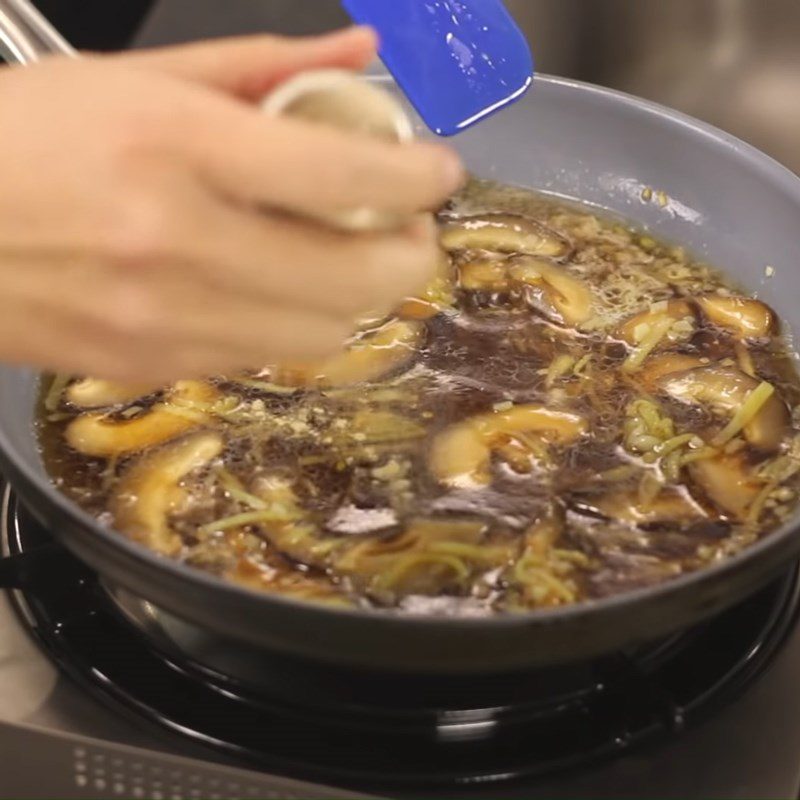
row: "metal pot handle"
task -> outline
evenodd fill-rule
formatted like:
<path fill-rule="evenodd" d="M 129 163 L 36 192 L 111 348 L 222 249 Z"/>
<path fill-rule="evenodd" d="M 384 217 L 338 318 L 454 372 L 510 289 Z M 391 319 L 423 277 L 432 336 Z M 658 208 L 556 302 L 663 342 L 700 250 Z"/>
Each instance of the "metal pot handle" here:
<path fill-rule="evenodd" d="M 0 55 L 7 61 L 22 64 L 33 63 L 48 55 L 67 55 L 73 57 L 77 56 L 77 52 L 36 8 L 27 0 L 0 0 Z"/>

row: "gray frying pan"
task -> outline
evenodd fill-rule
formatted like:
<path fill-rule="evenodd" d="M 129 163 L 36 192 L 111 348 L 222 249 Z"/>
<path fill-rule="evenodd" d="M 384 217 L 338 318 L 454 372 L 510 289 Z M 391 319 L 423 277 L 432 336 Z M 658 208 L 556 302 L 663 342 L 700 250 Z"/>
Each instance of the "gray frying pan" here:
<path fill-rule="evenodd" d="M 55 490 L 44 471 L 32 427 L 38 377 L 33 371 L 0 366 L 0 465 L 29 508 L 75 553 L 104 577 L 176 615 L 239 642 L 319 660 L 372 668 L 439 673 L 494 672 L 580 659 L 664 635 L 713 614 L 752 592 L 800 553 L 800 515 L 746 551 L 712 567 L 658 586 L 591 603 L 519 615 L 482 619 L 408 618 L 386 612 L 331 609 L 249 591 L 161 557 L 101 526 Z M 589 202 L 649 225 L 657 236 L 681 242 L 728 273 L 775 308 L 790 331 L 800 329 L 800 179 L 748 145 L 702 123 L 638 99 L 578 82 L 540 76 L 528 96 L 515 106 L 452 140 L 474 174 Z M 16 33 L 0 35 L 0 46 L 17 61 L 31 60 L 53 45 L 52 37 L 32 37 L 27 19 L 17 20 Z M 645 186 L 665 192 L 667 204 L 641 199 Z M 0 29 L 9 8 L 0 2 Z"/>

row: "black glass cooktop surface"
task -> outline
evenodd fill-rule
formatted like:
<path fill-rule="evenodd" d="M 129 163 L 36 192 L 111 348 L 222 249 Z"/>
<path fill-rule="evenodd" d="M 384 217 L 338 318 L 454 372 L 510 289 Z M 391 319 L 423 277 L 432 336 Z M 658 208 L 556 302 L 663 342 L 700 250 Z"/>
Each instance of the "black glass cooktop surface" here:
<path fill-rule="evenodd" d="M 738 696 L 766 668 L 795 621 L 798 587 L 795 566 L 752 598 L 704 624 L 656 644 L 586 663 L 510 675 L 465 678 L 419 677 L 366 673 L 320 666 L 260 652 L 258 663 L 239 670 L 233 643 L 228 651 L 230 670 L 201 651 L 169 647 L 125 616 L 94 574 L 62 548 L 11 495 L 7 504 L 4 535 L 11 555 L 0 576 L 23 586 L 17 597 L 22 619 L 62 670 L 104 702 L 252 766 L 295 777 L 380 792 L 438 786 L 468 792 L 494 782 L 507 784 L 570 771 L 679 735 L 685 727 L 695 725 Z"/>

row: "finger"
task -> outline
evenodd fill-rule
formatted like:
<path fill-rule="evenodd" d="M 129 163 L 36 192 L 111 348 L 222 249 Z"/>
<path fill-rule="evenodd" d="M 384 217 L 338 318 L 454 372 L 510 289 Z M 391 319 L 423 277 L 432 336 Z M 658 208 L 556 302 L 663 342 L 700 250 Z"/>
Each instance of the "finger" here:
<path fill-rule="evenodd" d="M 338 319 L 303 308 L 249 301 L 230 295 L 216 295 L 214 302 L 205 301 L 197 305 L 190 302 L 177 309 L 170 321 L 165 337 L 177 344 L 178 349 L 205 346 L 220 353 L 226 353 L 224 367 L 259 368 L 278 361 L 320 358 L 338 351 L 352 332 L 352 325 L 343 319 Z"/>
<path fill-rule="evenodd" d="M 120 335 L 107 320 L 93 320 L 68 312 L 49 314 L 50 326 L 35 326 L 22 351 L 11 353 L 17 361 L 115 380 L 148 382 L 158 385 L 180 378 L 225 374 L 246 369 L 259 369 L 270 363 L 320 358 L 338 350 L 351 331 L 345 322 L 310 313 L 306 310 L 274 307 L 217 294 L 214 298 L 177 306 L 156 325 Z M 58 330 L 59 348 L 53 349 L 53 327 Z"/>
<path fill-rule="evenodd" d="M 92 285 L 93 292 L 76 292 L 67 285 L 57 294 L 64 302 L 43 301 L 48 313 L 41 314 L 62 331 L 79 337 L 85 342 L 77 348 L 81 359 L 86 359 L 94 372 L 108 378 L 113 370 L 132 371 L 151 380 L 161 371 L 186 375 L 213 368 L 258 367 L 277 360 L 314 358 L 334 352 L 351 333 L 350 320 L 260 297 L 237 286 L 233 292 L 205 282 L 195 266 L 166 262 L 159 269 L 137 274 L 130 270 L 121 275 L 87 263 L 72 273 L 86 276 L 81 285 Z M 41 307 L 42 301 L 33 297 L 30 302 Z"/>
<path fill-rule="evenodd" d="M 226 291 L 238 291 L 267 301 L 288 303 L 351 320 L 355 314 L 374 309 L 389 310 L 401 298 L 419 290 L 433 277 L 437 260 L 436 230 L 428 217 L 401 231 L 381 234 L 348 235 L 295 219 L 277 217 L 233 208 L 220 207 L 208 214 L 207 224 L 198 226 L 193 242 L 193 260 L 202 266 L 204 280 L 214 282 Z"/>
<path fill-rule="evenodd" d="M 318 357 L 335 352 L 352 332 L 351 321 L 301 305 L 296 306 L 274 299 L 264 299 L 237 286 L 235 291 L 226 291 L 204 282 L 194 269 L 194 281 L 188 280 L 185 272 L 166 265 L 155 290 L 148 293 L 149 297 L 142 298 L 141 287 L 130 281 L 119 283 L 107 294 L 115 307 L 140 306 L 135 315 L 139 321 L 130 318 L 114 331 L 123 341 L 126 336 L 137 339 L 147 352 L 158 353 L 164 342 L 169 342 L 171 347 L 187 350 L 197 347 L 201 353 L 204 347 L 217 348 L 229 367 L 238 358 L 238 366 L 261 366 L 274 360 Z M 118 312 L 111 321 L 112 329 L 120 316 Z"/>
<path fill-rule="evenodd" d="M 186 158 L 202 178 L 219 191 L 242 202 L 269 206 L 301 214 L 364 207 L 403 213 L 436 208 L 464 182 L 464 168 L 455 152 L 438 144 L 424 143 L 396 144 L 347 133 L 327 126 L 283 118 L 268 118 L 250 109 L 221 99 L 217 102 L 196 103 L 191 112 L 171 133 L 176 157 Z"/>
<path fill-rule="evenodd" d="M 272 87 L 299 71 L 327 67 L 336 67 L 355 70 L 363 69 L 376 54 L 377 38 L 373 30 L 366 27 L 352 27 L 326 35 L 315 37 L 292 38 L 263 35 L 243 37 L 134 53 L 119 57 L 135 65 L 162 71 L 178 77 L 198 82 L 249 100 L 259 99 Z"/>

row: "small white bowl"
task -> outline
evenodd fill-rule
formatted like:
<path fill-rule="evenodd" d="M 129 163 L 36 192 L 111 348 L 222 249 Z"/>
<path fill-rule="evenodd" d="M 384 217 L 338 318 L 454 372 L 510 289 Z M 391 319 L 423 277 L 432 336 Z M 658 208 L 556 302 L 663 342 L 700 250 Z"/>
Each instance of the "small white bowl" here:
<path fill-rule="evenodd" d="M 262 100 L 262 111 L 273 116 L 285 115 L 315 123 L 325 124 L 360 135 L 368 135 L 388 141 L 400 143 L 411 141 L 414 137 L 412 125 L 400 103 L 393 97 L 358 74 L 339 69 L 327 69 L 301 73 L 282 84 Z M 382 230 L 395 228 L 408 221 L 408 217 L 368 208 L 354 208 L 332 212 L 321 212 L 315 215 L 315 219 L 337 228 L 350 231 Z"/>

